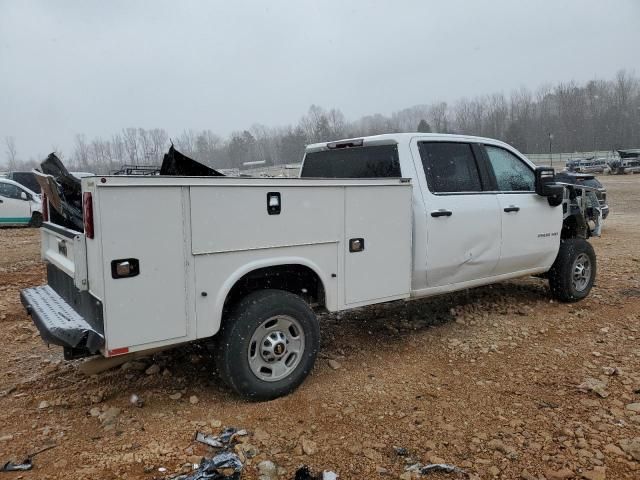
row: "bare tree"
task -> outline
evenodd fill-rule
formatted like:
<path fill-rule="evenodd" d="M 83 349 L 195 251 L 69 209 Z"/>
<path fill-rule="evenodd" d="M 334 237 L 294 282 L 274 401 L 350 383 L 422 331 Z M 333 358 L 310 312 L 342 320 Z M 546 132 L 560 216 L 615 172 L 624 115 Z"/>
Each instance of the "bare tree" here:
<path fill-rule="evenodd" d="M 415 130 L 422 120 L 436 132 L 449 132 L 493 137 L 507 141 L 526 153 L 548 152 L 550 132 L 554 134 L 553 151 L 584 151 L 640 147 L 640 81 L 633 73 L 622 70 L 612 80 L 593 80 L 585 83 L 569 82 L 543 86 L 533 93 L 524 88 L 513 91 L 507 98 L 502 92 L 471 98 L 462 98 L 450 106 L 443 102 L 420 103 L 389 114 L 374 113 L 349 122 L 339 109 L 312 105 L 296 123 L 275 128 L 257 124 L 223 138 L 208 130 L 184 130 L 175 140 L 176 146 L 184 153 L 215 168 L 236 167 L 247 161 L 263 160 L 268 164 L 299 162 L 303 154 L 305 144 L 359 136 Z M 88 142 L 83 135 L 76 136 L 72 160 L 81 169 L 112 169 L 124 163 L 146 162 L 160 164 L 168 142 L 168 133 L 162 129 L 125 128 L 109 140 L 96 138 Z M 11 165 L 23 166 L 29 163 L 17 161 L 13 137 L 5 137 L 5 151 Z"/>
<path fill-rule="evenodd" d="M 154 163 L 158 164 L 162 161 L 162 156 L 167 147 L 168 139 L 167 132 L 163 129 L 159 128 L 155 128 L 150 131 L 150 136 L 152 148 L 152 154 L 154 159 Z"/>
<path fill-rule="evenodd" d="M 138 164 L 140 159 L 139 153 L 138 138 L 138 129 L 130 127 L 123 129 L 122 134 L 123 139 L 124 143 L 124 147 L 126 154 L 128 162 L 132 164 Z"/>
<path fill-rule="evenodd" d="M 17 150 L 15 142 L 15 138 L 12 136 L 7 136 L 4 138 L 5 142 L 6 151 L 5 150 L 8 163 L 8 167 L 10 171 L 16 170 L 18 165 Z"/>
<path fill-rule="evenodd" d="M 89 155 L 89 147 L 87 143 L 86 138 L 84 134 L 78 134 L 75 138 L 75 147 L 73 159 L 75 163 L 79 168 L 83 170 L 87 170 L 89 166 L 90 162 Z"/>

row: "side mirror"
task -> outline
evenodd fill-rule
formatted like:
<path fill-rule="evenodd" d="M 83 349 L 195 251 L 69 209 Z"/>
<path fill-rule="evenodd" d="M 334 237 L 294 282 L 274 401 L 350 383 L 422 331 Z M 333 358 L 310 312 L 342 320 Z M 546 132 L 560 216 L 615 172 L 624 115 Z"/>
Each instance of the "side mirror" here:
<path fill-rule="evenodd" d="M 535 170 L 535 190 L 537 194 L 548 198 L 549 205 L 553 206 L 557 206 L 561 204 L 564 196 L 564 186 L 555 183 L 555 172 L 553 168 L 549 167 L 537 167 Z"/>
<path fill-rule="evenodd" d="M 25 201 L 28 200 L 28 197 L 26 192 L 22 191 L 20 194 L 20 198 Z"/>

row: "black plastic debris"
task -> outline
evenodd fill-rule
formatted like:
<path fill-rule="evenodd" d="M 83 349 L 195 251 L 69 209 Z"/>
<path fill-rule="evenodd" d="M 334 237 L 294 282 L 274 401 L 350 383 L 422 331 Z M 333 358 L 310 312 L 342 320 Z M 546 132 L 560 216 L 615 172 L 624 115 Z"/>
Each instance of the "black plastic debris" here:
<path fill-rule="evenodd" d="M 467 473 L 463 470 L 453 465 L 447 464 L 429 464 L 421 467 L 420 472 L 422 474 L 427 474 L 433 472 L 460 473 L 466 475 Z"/>
<path fill-rule="evenodd" d="M 308 466 L 304 465 L 295 472 L 294 480 L 336 480 L 338 477 L 336 473 L 331 471 L 325 471 L 314 474 Z"/>
<path fill-rule="evenodd" d="M 167 154 L 165 154 L 163 160 L 160 171 L 160 175 L 175 176 L 224 176 L 223 174 L 188 157 L 175 149 L 172 143 Z"/>
<path fill-rule="evenodd" d="M 22 463 L 18 464 L 9 461 L 4 464 L 2 468 L 0 468 L 0 472 L 26 471 L 33 469 L 33 464 L 31 458 L 26 458 Z"/>
<path fill-rule="evenodd" d="M 396 455 L 405 457 L 409 455 L 409 453 L 407 449 L 403 447 L 393 447 L 396 454 Z"/>
<path fill-rule="evenodd" d="M 460 468 L 450 464 L 446 464 L 442 463 L 438 464 L 430 464 L 424 465 L 420 463 L 417 463 L 406 468 L 406 470 L 412 472 L 416 472 L 422 475 L 426 475 L 432 473 L 438 472 L 449 473 L 454 473 L 463 475 L 467 478 L 469 476 L 468 472 Z"/>
<path fill-rule="evenodd" d="M 36 171 L 36 178 L 41 188 L 42 192 L 46 194 L 50 205 L 52 208 L 49 213 L 52 222 L 79 231 L 83 231 L 82 195 L 80 179 L 69 173 L 60 159 L 52 152 L 41 164 L 41 168 L 42 174 Z"/>

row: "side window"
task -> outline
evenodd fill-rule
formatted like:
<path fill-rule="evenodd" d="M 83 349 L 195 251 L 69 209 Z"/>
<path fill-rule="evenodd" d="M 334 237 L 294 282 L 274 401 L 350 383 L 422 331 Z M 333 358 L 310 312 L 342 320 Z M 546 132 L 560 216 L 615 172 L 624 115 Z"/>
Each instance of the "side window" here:
<path fill-rule="evenodd" d="M 470 145 L 465 143 L 441 142 L 419 142 L 418 146 L 429 189 L 434 193 L 478 192 L 483 190 L 476 161 Z"/>
<path fill-rule="evenodd" d="M 534 191 L 535 177 L 534 171 L 520 159 L 508 151 L 498 147 L 486 145 L 485 148 L 496 178 L 498 189 L 500 191 Z"/>
<path fill-rule="evenodd" d="M 0 183 L 0 195 L 5 196 L 3 197 L 14 199 L 20 199 L 21 190 L 17 186 L 6 183 Z"/>

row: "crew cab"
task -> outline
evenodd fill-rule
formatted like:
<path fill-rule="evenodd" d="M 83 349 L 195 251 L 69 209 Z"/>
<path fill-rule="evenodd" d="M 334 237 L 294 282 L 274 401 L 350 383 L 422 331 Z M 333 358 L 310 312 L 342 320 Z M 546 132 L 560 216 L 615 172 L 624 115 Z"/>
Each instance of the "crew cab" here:
<path fill-rule="evenodd" d="M 271 399 L 293 391 L 312 369 L 319 347 L 318 311 L 335 312 L 378 303 L 426 297 L 529 275 L 547 275 L 553 297 L 569 303 L 587 297 L 596 276 L 596 256 L 587 238 L 600 230 L 583 216 L 585 195 L 579 195 L 580 186 L 555 184 L 553 169 L 535 166 L 514 148 L 495 140 L 468 136 L 404 133 L 319 143 L 307 146 L 299 178 L 257 178 L 149 176 L 95 176 L 81 179 L 84 232 L 45 222 L 42 231 L 42 256 L 47 265 L 48 285 L 22 290 L 22 301 L 46 342 L 63 346 L 67 359 L 96 353 L 107 357 L 172 346 L 200 339 L 211 339 L 216 343 L 215 356 L 220 375 L 237 393 L 255 399 Z"/>

